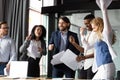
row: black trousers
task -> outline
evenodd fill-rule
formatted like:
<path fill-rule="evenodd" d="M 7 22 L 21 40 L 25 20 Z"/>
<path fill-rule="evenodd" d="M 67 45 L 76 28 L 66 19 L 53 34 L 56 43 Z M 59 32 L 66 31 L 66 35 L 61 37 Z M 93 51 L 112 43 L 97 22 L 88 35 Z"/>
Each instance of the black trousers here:
<path fill-rule="evenodd" d="M 65 76 L 65 78 L 74 78 L 75 76 L 75 71 L 74 71 L 65 65 L 63 64 L 59 64 L 55 67 L 54 65 L 53 67 L 52 74 L 52 78 L 63 78 L 64 74 Z"/>
<path fill-rule="evenodd" d="M 40 77 L 40 69 L 39 64 L 40 58 L 32 59 L 34 58 L 30 57 L 28 59 L 28 77 Z"/>
<path fill-rule="evenodd" d="M 78 70 L 78 78 L 81 79 L 92 79 L 94 77 L 95 73 L 92 72 L 92 67 L 89 68 L 86 70 L 85 71 L 83 67 L 81 70 Z"/>

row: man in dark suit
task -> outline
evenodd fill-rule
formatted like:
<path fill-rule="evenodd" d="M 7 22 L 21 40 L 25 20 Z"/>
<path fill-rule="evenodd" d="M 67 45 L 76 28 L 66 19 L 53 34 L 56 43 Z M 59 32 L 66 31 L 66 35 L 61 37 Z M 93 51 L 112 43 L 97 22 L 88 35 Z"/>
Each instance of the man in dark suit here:
<path fill-rule="evenodd" d="M 79 55 L 80 52 L 69 42 L 69 37 L 72 36 L 75 38 L 75 42 L 79 44 L 78 38 L 76 33 L 74 33 L 70 31 L 69 30 L 70 26 L 70 22 L 68 18 L 66 17 L 60 17 L 59 20 L 58 26 L 59 30 L 52 33 L 51 38 L 49 42 L 49 48 L 50 52 L 52 50 L 54 51 L 53 54 L 54 55 L 64 50 L 65 51 L 66 49 L 70 49 L 72 51 L 77 55 Z M 52 74 L 52 78 L 61 78 L 65 75 L 66 78 L 74 78 L 75 76 L 75 71 L 74 71 L 65 65 L 66 64 L 61 63 L 61 64 L 54 65 L 53 68 Z"/>

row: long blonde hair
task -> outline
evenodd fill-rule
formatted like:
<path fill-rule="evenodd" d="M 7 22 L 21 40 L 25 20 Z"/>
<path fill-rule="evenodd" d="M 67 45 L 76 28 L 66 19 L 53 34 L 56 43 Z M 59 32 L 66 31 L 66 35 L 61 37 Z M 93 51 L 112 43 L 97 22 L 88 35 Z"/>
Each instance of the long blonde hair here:
<path fill-rule="evenodd" d="M 94 18 L 91 22 L 91 24 L 93 24 L 97 26 L 98 28 L 97 32 L 96 32 L 98 36 L 98 39 L 101 40 L 102 40 L 103 36 L 102 37 L 102 32 L 104 27 L 104 23 L 102 18 L 98 17 Z M 113 32 L 112 43 L 113 44 L 114 44 L 116 40 L 116 36 Z"/>
<path fill-rule="evenodd" d="M 93 24 L 97 26 L 98 28 L 97 32 L 96 32 L 98 36 L 98 40 L 99 38 L 101 40 L 103 36 L 102 35 L 103 27 L 104 29 L 103 19 L 99 17 L 94 18 L 91 22 L 91 24 Z"/>

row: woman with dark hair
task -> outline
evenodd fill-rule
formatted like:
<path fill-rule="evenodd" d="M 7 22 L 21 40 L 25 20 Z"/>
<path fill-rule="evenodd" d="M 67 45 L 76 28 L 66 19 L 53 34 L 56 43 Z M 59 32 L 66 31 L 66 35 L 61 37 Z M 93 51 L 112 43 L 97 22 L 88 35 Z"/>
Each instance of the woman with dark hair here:
<path fill-rule="evenodd" d="M 43 25 L 35 25 L 32 30 L 31 33 L 31 35 L 27 36 L 25 41 L 21 47 L 20 48 L 20 52 L 23 53 L 21 52 L 26 52 L 27 50 L 27 54 L 29 58 L 28 59 L 28 77 L 39 77 L 40 75 L 40 70 L 39 63 L 42 56 L 42 55 L 46 55 L 46 44 L 44 39 L 46 36 L 46 30 Z"/>

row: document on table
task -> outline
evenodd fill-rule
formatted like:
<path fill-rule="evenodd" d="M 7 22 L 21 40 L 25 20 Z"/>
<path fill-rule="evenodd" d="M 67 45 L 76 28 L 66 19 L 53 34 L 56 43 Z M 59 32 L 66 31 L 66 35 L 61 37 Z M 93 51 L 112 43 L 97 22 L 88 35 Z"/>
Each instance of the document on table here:
<path fill-rule="evenodd" d="M 60 59 L 60 61 L 64 63 L 66 65 L 73 70 L 80 69 L 82 69 L 84 61 L 77 62 L 76 59 L 77 55 L 72 52 L 71 50 L 67 49 L 64 53 Z"/>
<path fill-rule="evenodd" d="M 62 57 L 64 53 L 64 51 L 62 51 L 53 56 L 53 59 L 51 60 L 51 64 L 54 65 L 62 63 L 60 60 L 61 56 Z"/>

